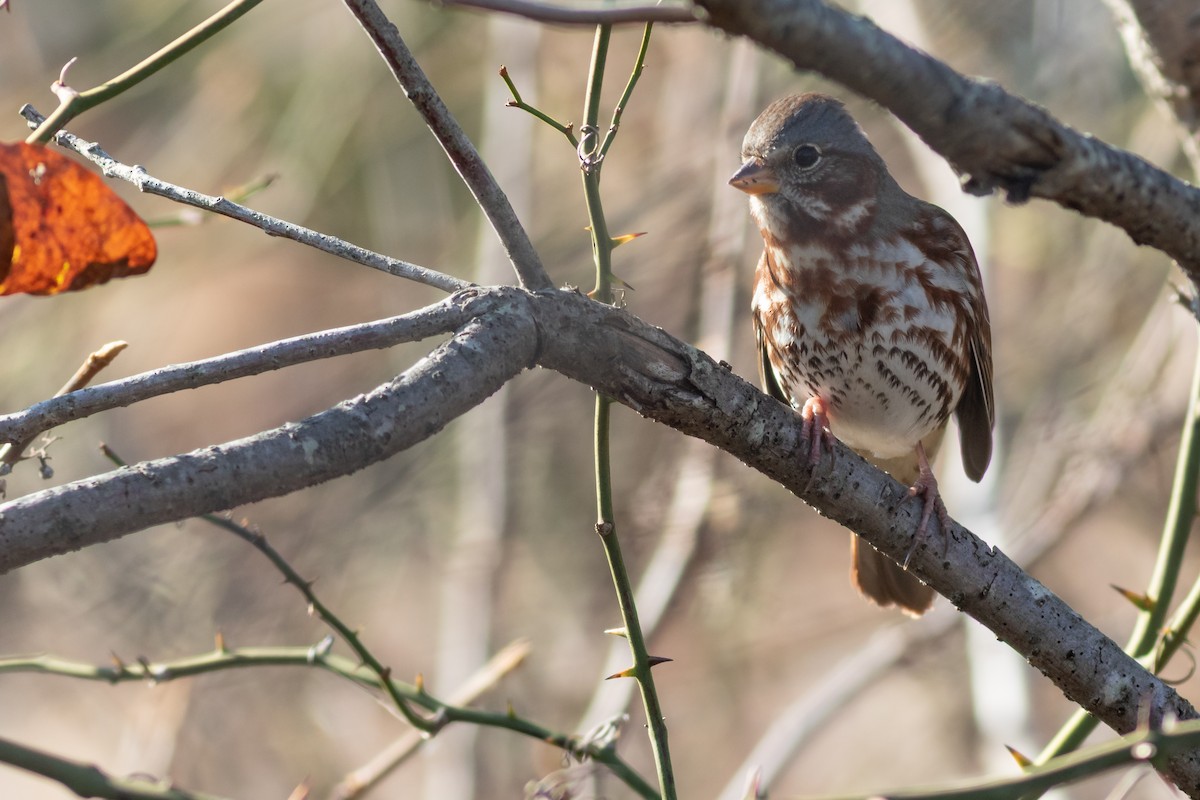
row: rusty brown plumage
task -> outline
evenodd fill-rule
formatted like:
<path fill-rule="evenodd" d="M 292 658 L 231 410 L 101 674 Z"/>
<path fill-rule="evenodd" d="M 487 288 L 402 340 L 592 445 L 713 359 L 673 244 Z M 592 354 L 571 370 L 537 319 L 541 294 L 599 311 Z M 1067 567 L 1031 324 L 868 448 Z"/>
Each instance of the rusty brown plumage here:
<path fill-rule="evenodd" d="M 991 458 L 993 419 L 990 325 L 978 265 L 965 233 L 949 213 L 905 193 L 841 102 L 821 94 L 788 97 L 769 106 L 750 127 L 742 147 L 743 164 L 729 183 L 750 195 L 751 211 L 765 243 L 755 275 L 753 314 L 764 390 L 801 411 L 818 459 L 823 436 L 833 435 L 924 497 L 920 534 L 934 511 L 945 515 L 928 461 L 934 457 L 951 414 L 957 416 L 965 472 L 978 482 Z M 880 604 L 919 614 L 930 606 L 934 593 L 891 560 L 855 537 L 852 578 L 863 594 Z"/>

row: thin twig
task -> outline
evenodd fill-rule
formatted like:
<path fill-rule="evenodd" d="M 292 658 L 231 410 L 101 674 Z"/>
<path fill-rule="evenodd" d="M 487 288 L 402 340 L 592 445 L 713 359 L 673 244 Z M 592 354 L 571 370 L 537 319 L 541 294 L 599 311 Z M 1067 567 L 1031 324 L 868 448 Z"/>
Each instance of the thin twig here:
<path fill-rule="evenodd" d="M 464 7 L 511 14 L 540 22 L 573 25 L 613 25 L 655 22 L 685 24 L 700 21 L 694 8 L 674 5 L 660 5 L 602 6 L 582 7 L 578 5 L 570 7 L 528 0 L 441 0 L 442 5 L 450 7 Z"/>
<path fill-rule="evenodd" d="M 66 86 L 65 77 L 66 67 L 52 88 L 60 99 L 60 105 L 49 117 L 42 121 L 26 141 L 30 143 L 48 143 L 52 135 L 63 128 L 73 118 L 131 88 L 182 56 L 228 26 L 259 4 L 262 0 L 235 0 L 223 9 L 127 71 L 90 90 L 79 92 Z"/>
<path fill-rule="evenodd" d="M 75 373 L 55 394 L 56 398 L 84 388 L 128 346 L 125 341 L 115 341 L 106 344 L 88 356 Z M 7 441 L 0 445 L 0 476 L 9 474 L 16 463 L 22 458 L 23 454 L 38 434 L 46 432 L 47 427 L 36 431 L 19 441 Z"/>
<path fill-rule="evenodd" d="M 330 793 L 331 800 L 353 800 L 375 786 L 410 756 L 421 748 L 429 739 L 417 732 L 409 732 L 388 746 L 365 764 L 347 774 L 333 788 Z M 451 694 L 447 702 L 454 706 L 468 706 L 493 687 L 504 677 L 521 665 L 530 651 L 530 643 L 526 640 L 517 640 L 503 648 L 473 674 L 458 690 Z"/>
<path fill-rule="evenodd" d="M 150 175 L 140 166 L 129 166 L 117 160 L 103 150 L 97 143 L 85 141 L 65 131 L 59 131 L 54 138 L 59 144 L 77 152 L 100 167 L 105 175 L 127 181 L 143 192 L 163 197 L 176 202 L 220 214 L 256 227 L 269 235 L 289 239 L 353 262 L 450 292 L 470 287 L 470 282 L 359 247 L 339 238 L 308 229 L 253 210 L 222 197 L 211 196 L 166 182 Z M 29 104 L 19 111 L 33 126 L 45 119 Z"/>
<path fill-rule="evenodd" d="M 368 688 L 378 688 L 378 677 L 358 661 L 330 652 L 330 638 L 309 646 L 229 648 L 219 637 L 216 648 L 209 652 L 168 661 L 150 661 L 143 658 L 131 663 L 115 658 L 112 664 L 102 666 L 45 655 L 0 659 L 0 673 L 36 673 L 109 683 L 147 682 L 153 684 L 234 669 L 275 666 L 287 666 L 321 669 Z M 444 724 L 459 722 L 511 731 L 554 746 L 577 757 L 591 759 L 603 764 L 641 797 L 651 800 L 656 797 L 654 790 L 613 749 L 596 746 L 579 737 L 556 732 L 525 719 L 511 711 L 493 712 L 444 702 L 418 686 L 389 678 L 396 691 L 412 703 L 425 709 Z M 153 800 L 186 800 L 193 795 L 151 795 L 144 796 Z M 16 764 L 7 758 L 4 740 L 0 740 L 0 762 Z M 144 795 L 107 795 L 97 797 L 138 798 Z"/>
<path fill-rule="evenodd" d="M 253 347 L 211 358 L 169 366 L 48 399 L 15 413 L 0 416 L 0 441 L 13 444 L 31 440 L 51 428 L 104 411 L 129 405 L 162 395 L 258 374 L 297 364 L 373 349 L 380 349 L 448 332 L 463 324 L 466 320 L 459 307 L 440 303 L 401 316 L 308 334 Z"/>
<path fill-rule="evenodd" d="M 553 285 L 538 255 L 505 195 L 476 149 L 445 105 L 395 27 L 373 0 L 343 0 L 358 20 L 381 54 L 409 99 L 421 114 L 493 227 L 523 287 L 532 291 L 551 289 Z"/>

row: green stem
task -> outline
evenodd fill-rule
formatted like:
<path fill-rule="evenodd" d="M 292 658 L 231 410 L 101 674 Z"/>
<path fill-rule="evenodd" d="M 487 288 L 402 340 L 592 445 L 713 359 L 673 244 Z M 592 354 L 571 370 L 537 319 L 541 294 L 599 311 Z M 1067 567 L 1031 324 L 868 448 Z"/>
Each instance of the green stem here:
<path fill-rule="evenodd" d="M 668 734 L 651 672 L 652 666 L 659 660 L 652 660 L 647 650 L 637 611 L 632 583 L 624 562 L 615 526 L 611 484 L 610 435 L 610 411 L 613 400 L 597 394 L 595 412 L 595 442 L 598 520 L 596 528 L 600 536 L 616 591 L 623 624 L 623 632 L 629 644 L 634 666 L 620 674 L 621 678 L 633 677 L 638 683 L 648 724 L 648 729 L 656 766 L 662 800 L 676 800 L 676 790 L 672 764 L 669 757 Z"/>
<path fill-rule="evenodd" d="M 202 519 L 236 535 L 263 553 L 291 584 L 301 591 L 315 613 L 346 640 L 359 659 L 357 663 L 329 653 L 323 643 L 307 648 L 245 648 L 230 650 L 220 644 L 214 652 L 173 662 L 154 664 L 142 661 L 135 666 L 119 662 L 106 669 L 50 657 L 0 660 L 0 673 L 11 671 L 39 671 L 113 683 L 136 680 L 162 681 L 221 669 L 259 664 L 317 666 L 367 686 L 381 686 L 404 716 L 420 730 L 434 735 L 448 723 L 461 722 L 505 729 L 533 737 L 581 757 L 589 758 L 603 764 L 642 798 L 658 800 L 660 795 L 610 747 L 597 747 L 570 736 L 554 732 L 509 712 L 501 714 L 450 705 L 435 698 L 422 688 L 397 681 L 360 642 L 357 635 L 316 598 L 311 588 L 262 535 L 226 518 L 215 515 L 204 515 Z M 102 449 L 106 457 L 120 467 L 126 462 L 106 444 Z M 412 712 L 407 703 L 419 705 L 432 713 L 432 720 L 425 720 Z"/>
<path fill-rule="evenodd" d="M 366 687 L 379 686 L 379 677 L 360 661 L 330 653 L 325 642 L 313 646 L 225 648 L 222 644 L 210 652 L 163 662 L 138 661 L 133 664 L 118 660 L 109 665 L 101 666 L 44 655 L 22 658 L 0 659 L 0 673 L 39 673 L 114 684 L 146 681 L 158 683 L 239 668 L 290 666 L 322 669 Z M 443 726 L 455 722 L 505 729 L 545 742 L 569 752 L 604 764 L 641 797 L 652 800 L 658 797 L 654 789 L 609 747 L 594 747 L 576 737 L 556 732 L 508 712 L 497 713 L 445 703 L 417 686 L 388 678 L 394 694 L 400 694 L 408 701 L 429 711 Z"/>
<path fill-rule="evenodd" d="M 149 77 L 162 68 L 178 59 L 229 25 L 259 4 L 263 0 L 235 0 L 223 9 L 127 71 L 92 89 L 82 92 L 74 92 L 62 87 L 59 92 L 60 104 L 27 139 L 28 143 L 48 143 L 54 135 L 78 115 L 118 95 Z"/>
<path fill-rule="evenodd" d="M 1152 669 L 1157 673 L 1179 649 L 1200 614 L 1200 580 L 1194 585 L 1169 624 L 1164 623 L 1176 588 L 1184 552 L 1196 515 L 1196 498 L 1200 480 L 1200 355 L 1194 373 L 1189 406 L 1181 436 L 1173 487 L 1155 566 L 1146 595 L 1150 601 L 1149 609 L 1141 612 L 1125 649 L 1132 657 L 1147 660 L 1153 655 Z M 1080 708 L 1037 757 L 1038 764 L 1079 748 L 1100 722 L 1094 717 Z"/>
<path fill-rule="evenodd" d="M 648 50 L 653 24 L 647 23 L 644 29 L 642 39 L 633 70 L 617 106 L 615 107 L 609 129 L 600 148 L 600 159 L 606 155 L 615 138 L 623 112 L 628 103 L 644 69 L 645 59 Z"/>
<path fill-rule="evenodd" d="M 613 246 L 605 218 L 600 193 L 601 160 L 597 124 L 604 72 L 611 33 L 611 26 L 602 25 L 597 27 L 593 48 L 589 79 L 585 101 L 584 119 L 578 151 L 581 162 L 584 190 L 591 231 L 593 257 L 596 270 L 596 282 L 590 296 L 599 302 L 611 304 L 613 300 L 612 287 L 611 253 Z"/>
<path fill-rule="evenodd" d="M 516 108 L 530 114 L 564 135 L 573 147 L 578 147 L 579 143 L 574 133 L 572 124 L 563 124 L 536 107 L 525 102 L 505 66 L 501 66 L 499 73 L 510 92 L 513 99 L 506 104 L 510 107 Z"/>
<path fill-rule="evenodd" d="M 95 798 L 108 798 L 112 800 L 220 800 L 217 796 L 190 792 L 175 787 L 167 780 L 158 781 L 141 777 L 113 777 L 92 764 L 65 759 L 0 738 L 0 762 L 46 777 L 57 782 L 80 797 Z"/>

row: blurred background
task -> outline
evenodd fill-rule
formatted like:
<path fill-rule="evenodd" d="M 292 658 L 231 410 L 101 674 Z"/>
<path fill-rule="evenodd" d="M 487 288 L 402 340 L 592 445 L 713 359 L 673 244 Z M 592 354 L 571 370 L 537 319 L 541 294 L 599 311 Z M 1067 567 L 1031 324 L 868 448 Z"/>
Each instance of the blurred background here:
<path fill-rule="evenodd" d="M 727 187 L 747 125 L 775 97 L 816 88 L 842 96 L 908 190 L 946 205 L 970 232 L 986 271 L 994 335 L 999 451 L 983 486 L 965 485 L 949 451 L 940 468 L 951 514 L 1011 554 L 1103 631 L 1124 642 L 1136 612 L 1109 587 L 1145 588 L 1164 515 L 1195 348 L 1194 322 L 1173 299 L 1181 280 L 1161 253 L 1135 248 L 1122 232 L 1041 201 L 1018 207 L 961 195 L 950 170 L 883 110 L 763 53 L 698 27 L 660 27 L 602 174 L 610 230 L 649 233 L 615 253 L 629 310 L 756 377 L 748 293 L 760 245 L 740 194 Z M 618 525 L 627 561 L 644 586 L 652 652 L 675 660 L 656 669 L 682 797 L 736 797 L 753 763 L 767 765 L 773 797 L 877 791 L 1016 770 L 1002 743 L 1034 755 L 1073 710 L 1055 688 L 943 602 L 921 623 L 869 606 L 848 584 L 847 534 L 741 463 L 616 407 L 614 456 Z M 494 651 L 519 638 L 532 647 L 526 662 L 479 701 L 564 732 L 582 732 L 625 706 L 631 682 L 601 680 L 628 662 L 603 632 L 620 621 L 594 522 L 590 391 L 557 375 L 533 370 L 443 433 L 387 462 L 308 491 L 234 511 L 254 523 L 399 677 L 423 674 L 431 692 L 446 698 Z M 513 281 L 468 194 L 348 11 L 340 3 L 294 0 L 264 5 L 149 81 L 71 123 L 70 130 L 162 179 L 215 195 L 271 174 L 278 179 L 248 205 L 373 249 L 475 281 Z M 217 218 L 156 228 L 160 257 L 151 274 L 60 297 L 0 299 L 0 411 L 14 411 L 53 394 L 91 351 L 114 339 L 130 342 L 103 380 L 326 328 L 397 314 L 439 300 L 438 293 Z M 318 798 L 406 730 L 367 693 L 318 670 L 234 671 L 159 685 L 106 685 L 28 674 L 0 676 L 0 736 L 112 771 L 168 776 L 185 788 L 238 798 L 284 798 L 305 779 Z M 268 563 L 238 539 L 191 520 L 0 575 L 0 654 L 47 653 L 88 662 L 176 659 L 208 651 L 218 630 L 229 645 L 311 645 L 326 633 Z M 556 283 L 590 288 L 593 276 L 577 156 L 562 136 L 511 108 L 496 69 L 504 63 L 526 99 L 563 121 L 579 121 L 593 34 L 403 0 L 382 3 L 511 196 Z M 1069 123 L 1188 178 L 1173 122 L 1143 96 L 1110 18 L 1083 0 L 877 0 L 852 6 L 963 72 L 993 78 Z M 429 342 L 299 367 L 148 402 L 58 429 L 48 482 L 26 461 L 7 480 L 9 498 L 108 470 L 99 441 L 133 462 L 230 440 L 312 414 L 388 380 L 434 346 Z M 0 25 L 0 142 L 24 139 L 21 103 L 51 111 L 50 84 L 73 56 L 68 83 L 85 90 L 119 73 L 221 8 L 214 0 L 13 0 Z M 508 798 L 565 765 L 559 752 L 507 731 L 448 729 L 369 797 Z M 1167 797 L 1163 781 L 1114 774 L 1071 789 L 1070 797 Z M 606 118 L 625 83 L 641 34 L 631 26 L 615 33 L 605 94 Z M 71 797 L 56 784 L 0 766 L 0 798 Z M 649 778 L 654 773 L 639 708 L 632 708 L 620 751 Z M 148 221 L 179 222 L 181 208 L 114 185 Z M 576 784 L 576 797 L 632 797 L 621 783 Z"/>

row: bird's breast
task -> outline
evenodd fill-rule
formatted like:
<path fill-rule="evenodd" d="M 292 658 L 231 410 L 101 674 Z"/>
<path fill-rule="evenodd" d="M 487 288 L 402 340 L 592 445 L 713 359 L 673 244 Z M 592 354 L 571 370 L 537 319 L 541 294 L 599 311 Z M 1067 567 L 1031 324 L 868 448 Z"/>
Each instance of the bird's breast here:
<path fill-rule="evenodd" d="M 964 390 L 967 371 L 967 338 L 957 310 L 938 301 L 937 273 L 914 245 L 902 240 L 854 244 L 836 251 L 812 242 L 785 246 L 767 239 L 767 255 L 760 264 L 752 303 L 772 369 L 793 405 L 800 408 L 809 397 L 820 397 L 828 408 L 832 432 L 850 446 L 886 458 L 905 454 L 923 437 L 946 421 Z"/>

